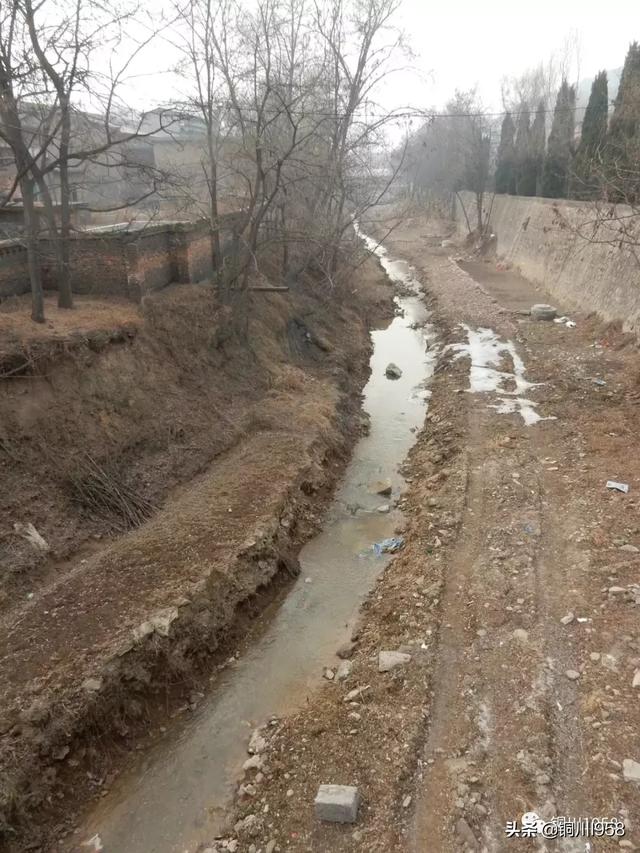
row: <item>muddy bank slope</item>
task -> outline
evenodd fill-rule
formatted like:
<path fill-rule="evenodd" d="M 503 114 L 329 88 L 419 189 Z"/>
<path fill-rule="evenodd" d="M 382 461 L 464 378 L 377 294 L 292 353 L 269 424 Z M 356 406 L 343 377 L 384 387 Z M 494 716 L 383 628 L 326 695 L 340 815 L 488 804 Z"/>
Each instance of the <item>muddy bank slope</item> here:
<path fill-rule="evenodd" d="M 406 548 L 387 568 L 363 609 L 361 625 L 354 635 L 347 678 L 327 683 L 311 706 L 274 726 L 259 769 L 248 769 L 225 839 L 211 839 L 211 849 L 265 849 L 296 851 L 471 851 L 507 849 L 506 822 L 520 824 L 523 813 L 534 810 L 543 818 L 601 816 L 626 822 L 626 837 L 599 837 L 591 843 L 599 851 L 637 848 L 640 793 L 632 774 L 638 755 L 637 673 L 640 667 L 640 637 L 637 624 L 640 536 L 637 518 L 640 466 L 633 453 L 638 394 L 637 347 L 616 329 L 575 314 L 576 327 L 534 322 L 505 307 L 457 266 L 440 244 L 448 231 L 420 218 L 402 222 L 387 243 L 390 255 L 412 261 L 432 298 L 444 349 L 432 383 L 428 419 L 408 462 Z M 362 800 L 356 825 L 321 824 L 314 815 L 313 797 L 322 782 L 358 786 Z M 389 671 L 379 672 L 378 655 L 383 649 L 410 654 Z M 628 495 L 605 488 L 609 478 L 630 484 Z M 478 339 L 470 360 L 469 331 L 494 330 Z M 495 369 L 503 373 L 498 390 L 491 390 Z M 565 849 L 585 849 L 586 836 L 578 843 Z M 531 423 L 532 411 L 546 420 Z"/>
<path fill-rule="evenodd" d="M 276 576 L 296 571 L 295 549 L 309 535 L 360 426 L 359 393 L 367 374 L 370 327 L 391 316 L 391 292 L 375 264 L 363 268 L 344 291 L 323 292 L 309 280 L 286 295 L 255 295 L 247 344 L 230 337 L 228 317 L 207 286 L 172 287 L 146 299 L 134 317 L 127 306 L 111 306 L 105 323 L 34 338 L 2 316 L 4 381 L 0 385 L 0 455 L 2 459 L 2 567 L 0 757 L 0 825 L 4 842 L 24 850 L 24 822 L 52 825 L 85 788 L 98 790 L 113 763 L 113 744 L 126 751 L 161 696 L 178 691 L 188 696 L 241 607 Z M 36 547 L 16 525 L 32 524 L 48 545 L 48 550 Z"/>

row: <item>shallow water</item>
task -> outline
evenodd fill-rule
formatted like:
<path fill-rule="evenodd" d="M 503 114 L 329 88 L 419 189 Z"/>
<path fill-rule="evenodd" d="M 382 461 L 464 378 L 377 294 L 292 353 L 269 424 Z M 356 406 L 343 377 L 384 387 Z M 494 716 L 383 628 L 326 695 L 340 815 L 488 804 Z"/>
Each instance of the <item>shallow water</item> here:
<path fill-rule="evenodd" d="M 362 235 L 369 248 L 375 251 L 389 277 L 417 294 L 395 298 L 401 312 L 385 330 L 372 332 L 371 377 L 364 390 L 364 408 L 370 417 L 370 433 L 358 441 L 321 532 L 300 551 L 301 574 L 288 592 L 265 616 L 262 633 L 239 660 L 220 675 L 211 692 L 188 719 L 172 725 L 165 736 L 128 769 L 95 808 L 81 829 L 80 842 L 98 833 L 106 853 L 184 853 L 213 838 L 219 830 L 246 755 L 246 745 L 252 729 L 274 715 L 282 715 L 303 705 L 308 695 L 321 687 L 323 667 L 336 662 L 335 651 L 347 637 L 360 605 L 390 557 L 373 555 L 372 544 L 392 535 L 403 516 L 396 508 L 384 515 L 376 510 L 381 504 L 394 502 L 405 484 L 397 469 L 405 458 L 424 419 L 428 397 L 425 385 L 433 371 L 437 350 L 419 289 L 406 262 L 391 260 L 384 250 Z M 370 482 L 388 478 L 393 482 L 392 499 L 369 494 Z M 384 369 L 391 360 L 403 370 L 399 380 L 387 380 Z"/>

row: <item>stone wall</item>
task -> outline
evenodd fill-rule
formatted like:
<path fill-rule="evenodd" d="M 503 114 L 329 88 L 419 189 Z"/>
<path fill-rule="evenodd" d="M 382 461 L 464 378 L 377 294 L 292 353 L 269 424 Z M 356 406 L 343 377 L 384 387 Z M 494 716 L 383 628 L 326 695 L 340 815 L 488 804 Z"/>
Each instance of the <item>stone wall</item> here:
<path fill-rule="evenodd" d="M 146 292 L 161 288 L 171 283 L 184 283 L 197 282 L 211 278 L 213 270 L 210 233 L 207 221 L 184 223 L 166 223 L 130 229 L 115 226 L 75 233 L 70 244 L 70 260 L 72 291 L 78 294 L 125 297 L 138 302 Z M 0 242 L 0 298 L 27 293 L 30 288 L 25 247 L 17 240 Z M 52 241 L 44 238 L 39 242 L 44 288 L 56 289 L 56 275 Z M 222 222 L 223 235 L 232 221 L 231 217 L 229 223 Z"/>
<path fill-rule="evenodd" d="M 594 217 L 594 207 L 588 203 L 513 196 L 496 195 L 491 206 L 491 195 L 485 199 L 486 214 L 491 208 L 490 229 L 496 236 L 498 256 L 518 267 L 526 278 L 542 286 L 566 309 L 598 313 L 605 321 L 622 321 L 626 330 L 640 333 L 640 266 L 630 251 L 603 243 L 589 242 L 576 234 L 576 228 L 590 233 L 589 223 Z M 467 230 L 460 203 L 456 201 L 456 221 L 459 234 L 466 234 Z M 470 193 L 461 193 L 467 211 L 474 208 L 474 196 Z M 609 240 L 613 232 L 602 225 L 594 238 Z"/>

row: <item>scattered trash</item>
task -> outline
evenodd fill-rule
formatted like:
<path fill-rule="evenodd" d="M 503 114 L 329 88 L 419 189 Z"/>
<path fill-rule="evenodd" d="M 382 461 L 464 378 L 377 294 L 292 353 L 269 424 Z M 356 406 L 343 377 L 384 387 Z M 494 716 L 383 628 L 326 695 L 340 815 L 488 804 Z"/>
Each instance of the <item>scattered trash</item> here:
<path fill-rule="evenodd" d="M 574 621 L 575 617 L 573 613 L 572 612 L 568 612 L 567 614 L 560 619 L 560 621 L 562 625 L 566 626 L 570 624 Z"/>
<path fill-rule="evenodd" d="M 632 759 L 623 759 L 623 777 L 625 781 L 640 783 L 640 763 Z"/>
<path fill-rule="evenodd" d="M 576 328 L 576 322 L 565 316 L 561 316 L 563 317 L 558 317 L 554 319 L 555 323 L 564 325 L 569 328 Z"/>
<path fill-rule="evenodd" d="M 391 508 L 389 504 L 384 504 L 377 507 L 377 512 L 383 514 L 389 513 Z"/>
<path fill-rule="evenodd" d="M 619 491 L 625 494 L 629 492 L 629 485 L 625 483 L 609 480 L 606 483 L 606 488 Z"/>
<path fill-rule="evenodd" d="M 360 698 L 362 695 L 364 693 L 370 689 L 370 685 L 366 685 L 361 687 L 355 688 L 346 694 L 343 700 L 345 703 L 352 702 Z"/>
<path fill-rule="evenodd" d="M 603 387 L 606 386 L 606 381 L 599 378 L 594 378 L 593 380 L 592 378 L 592 383 L 599 387 Z"/>
<path fill-rule="evenodd" d="M 29 522 L 25 524 L 18 522 L 14 523 L 14 532 L 25 539 L 35 548 L 43 552 L 47 552 L 50 550 L 50 546 L 37 530 L 32 523 Z"/>
<path fill-rule="evenodd" d="M 321 820 L 336 823 L 352 823 L 356 821 L 360 798 L 358 788 L 353 786 L 329 784 L 324 784 L 319 787 L 314 803 L 316 817 Z"/>
<path fill-rule="evenodd" d="M 384 553 L 394 553 L 400 550 L 404 547 L 405 541 L 403 537 L 400 536 L 396 537 L 391 537 L 373 545 L 373 550 L 378 557 Z"/>
<path fill-rule="evenodd" d="M 84 843 L 80 846 L 90 848 L 95 853 L 99 853 L 104 850 L 104 848 L 100 836 L 97 834 Z"/>
<path fill-rule="evenodd" d="M 556 317 L 557 311 L 553 306 L 543 303 L 533 305 L 530 311 L 530 316 L 535 320 L 543 320 L 545 321 L 552 320 Z"/>
<path fill-rule="evenodd" d="M 402 375 L 402 371 L 395 363 L 391 362 L 387 366 L 385 370 L 385 374 L 387 378 L 394 379 L 399 379 Z"/>

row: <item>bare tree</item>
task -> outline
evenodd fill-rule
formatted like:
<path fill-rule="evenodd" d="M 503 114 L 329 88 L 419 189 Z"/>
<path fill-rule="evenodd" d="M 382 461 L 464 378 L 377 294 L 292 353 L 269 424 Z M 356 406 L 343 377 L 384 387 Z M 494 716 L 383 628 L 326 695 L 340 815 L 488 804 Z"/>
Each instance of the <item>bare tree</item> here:
<path fill-rule="evenodd" d="M 133 19 L 137 8 L 122 9 L 106 7 L 90 0 L 66 0 L 62 3 L 43 0 L 35 6 L 31 0 L 14 0 L 3 5 L 0 20 L 0 52 L 2 95 L 0 106 L 0 136 L 11 148 L 16 165 L 17 177 L 9 199 L 19 187 L 24 205 L 25 231 L 33 298 L 33 318 L 42 321 L 44 313 L 38 240 L 40 231 L 38 211 L 42 214 L 54 249 L 57 272 L 58 299 L 60 307 L 71 308 L 73 304 L 70 275 L 71 202 L 73 190 L 69 173 L 84 166 L 124 172 L 135 167 L 144 177 L 145 189 L 138 195 L 138 200 L 153 194 L 162 175 L 149 164 L 143 165 L 131 159 L 131 142 L 152 136 L 165 125 L 165 114 L 158 114 L 158 126 L 143 130 L 141 117 L 124 132 L 116 122 L 126 113 L 119 98 L 130 63 L 156 38 L 157 30 L 148 31 L 142 39 L 134 43 L 118 67 L 112 63 L 105 71 L 96 55 L 106 45 L 120 44 L 124 26 Z M 102 115 L 92 117 L 80 106 L 83 101 L 95 105 Z M 56 195 L 59 199 L 59 220 L 56 214 Z M 36 210 L 36 194 L 41 206 Z"/>
<path fill-rule="evenodd" d="M 389 60 L 399 45 L 398 35 L 389 24 L 398 0 L 367 0 L 361 4 L 336 0 L 321 6 L 309 0 L 262 0 L 251 6 L 228 0 L 211 7 L 207 0 L 191 0 L 179 7 L 182 31 L 174 38 L 184 54 L 183 75 L 192 90 L 184 102 L 204 119 L 208 146 L 202 162 L 210 193 L 209 215 L 215 235 L 216 206 L 222 180 L 226 197 L 232 198 L 240 212 L 235 261 L 223 276 L 230 299 L 243 305 L 251 276 L 260 272 L 261 258 L 279 257 L 281 278 L 285 286 L 312 265 L 330 282 L 338 270 L 341 247 L 357 207 L 372 203 L 385 186 L 378 186 L 363 194 L 364 179 L 372 174 L 370 148 L 381 141 L 382 130 L 390 115 L 368 116 L 375 88 L 389 70 Z"/>
<path fill-rule="evenodd" d="M 16 179 L 7 197 L 11 198 L 16 187 L 20 188 L 24 207 L 25 229 L 25 239 L 32 295 L 32 319 L 37 322 L 44 322 L 44 305 L 38 243 L 38 224 L 35 206 L 35 181 L 31 170 L 32 158 L 20 111 L 20 99 L 24 81 L 31 79 L 33 70 L 26 44 L 23 20 L 14 2 L 0 6 L 0 136 L 11 149 L 16 165 Z"/>
<path fill-rule="evenodd" d="M 475 231 L 482 237 L 486 223 L 483 215 L 485 194 L 488 189 L 493 137 L 493 124 L 476 95 L 475 90 L 457 93 L 447 104 L 444 113 L 434 116 L 418 129 L 411 140 L 406 173 L 411 192 L 422 201 L 435 199 L 443 207 L 451 208 L 453 196 L 457 196 L 465 215 L 469 232 Z M 475 194 L 475 215 L 470 219 L 460 195 L 461 190 L 469 190 Z"/>

